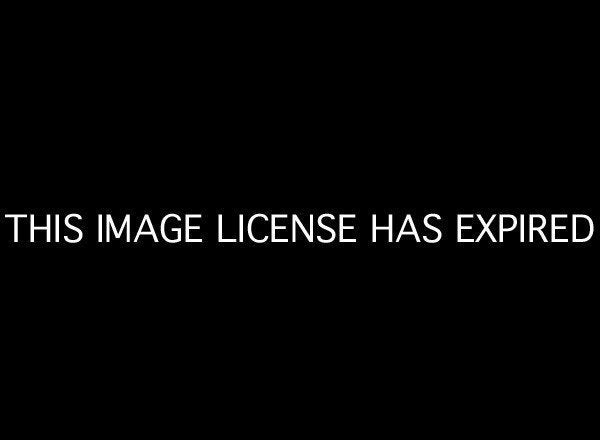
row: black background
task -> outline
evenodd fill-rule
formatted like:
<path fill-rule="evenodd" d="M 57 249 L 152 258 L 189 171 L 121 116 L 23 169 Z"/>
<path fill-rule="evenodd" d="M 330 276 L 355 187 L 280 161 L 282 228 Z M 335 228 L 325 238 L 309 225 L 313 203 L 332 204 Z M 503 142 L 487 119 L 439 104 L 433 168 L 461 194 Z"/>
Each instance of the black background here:
<path fill-rule="evenodd" d="M 3 324 L 11 413 L 22 416 L 37 408 L 53 426 L 82 420 L 88 426 L 108 427 L 114 421 L 133 420 L 135 426 L 174 430 L 187 421 L 203 426 L 207 419 L 226 429 L 273 428 L 281 422 L 288 433 L 328 420 L 331 430 L 401 428 L 407 419 L 427 430 L 473 428 L 481 421 L 488 430 L 511 429 L 515 422 L 532 421 L 531 427 L 573 428 L 573 413 L 582 421 L 588 412 L 585 398 L 593 392 L 593 342 L 597 335 L 594 275 L 597 241 L 586 245 L 518 246 L 461 246 L 455 243 L 453 219 L 457 213 L 585 213 L 597 219 L 593 154 L 597 94 L 591 30 L 580 17 L 549 20 L 539 15 L 451 11 L 310 14 L 237 10 L 218 15 L 211 11 L 153 15 L 120 13 L 100 20 L 99 12 L 63 22 L 29 12 L 7 34 L 3 63 L 3 109 L 2 212 L 42 213 L 151 212 L 201 213 L 209 218 L 219 212 L 355 212 L 361 214 L 361 244 L 318 247 L 271 246 L 259 248 L 178 247 L 14 246 L 3 240 Z M 438 246 L 371 247 L 365 221 L 373 213 L 440 213 L 447 222 L 444 241 Z"/>

